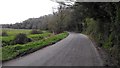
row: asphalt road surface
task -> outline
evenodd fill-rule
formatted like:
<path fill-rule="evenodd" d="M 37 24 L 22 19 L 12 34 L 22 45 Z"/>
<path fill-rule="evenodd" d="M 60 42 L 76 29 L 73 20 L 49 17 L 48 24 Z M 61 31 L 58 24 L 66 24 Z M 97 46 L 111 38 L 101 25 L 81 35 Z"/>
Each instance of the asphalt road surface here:
<path fill-rule="evenodd" d="M 25 56 L 3 63 L 3 66 L 103 66 L 103 62 L 98 53 L 91 40 L 86 36 L 82 34 L 78 33 L 70 33 L 68 37 L 60 41 L 53 45 L 46 47 L 35 52 Z"/>

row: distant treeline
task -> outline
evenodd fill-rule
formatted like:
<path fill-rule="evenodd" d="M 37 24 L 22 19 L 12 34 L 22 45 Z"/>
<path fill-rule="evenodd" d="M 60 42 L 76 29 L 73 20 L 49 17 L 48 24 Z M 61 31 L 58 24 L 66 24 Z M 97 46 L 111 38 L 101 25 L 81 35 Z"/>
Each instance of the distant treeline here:
<path fill-rule="evenodd" d="M 46 19 L 47 18 L 51 18 L 52 15 L 47 15 L 49 16 L 44 16 L 37 18 L 30 18 L 22 22 L 13 24 L 2 24 L 2 28 L 7 28 L 20 29 L 47 29 L 47 23 L 48 23 Z"/>
<path fill-rule="evenodd" d="M 2 24 L 2 28 L 6 28 L 21 29 L 36 29 L 45 30 L 49 30 L 55 33 L 60 33 L 64 31 L 64 29 L 65 31 L 67 27 L 67 23 L 70 21 L 71 13 L 70 14 L 71 10 L 70 7 L 65 7 L 65 4 L 63 8 L 63 5 L 60 5 L 58 8 L 58 12 L 53 12 L 53 14 L 51 14 L 39 17 L 40 18 L 30 18 L 22 22 L 13 24 Z"/>

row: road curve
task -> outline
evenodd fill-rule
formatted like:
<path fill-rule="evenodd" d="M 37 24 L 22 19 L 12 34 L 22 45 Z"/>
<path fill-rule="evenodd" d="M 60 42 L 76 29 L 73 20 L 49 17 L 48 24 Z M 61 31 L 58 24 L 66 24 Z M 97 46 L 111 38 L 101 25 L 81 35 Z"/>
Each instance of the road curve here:
<path fill-rule="evenodd" d="M 53 45 L 46 47 L 35 52 L 25 56 L 3 63 L 3 66 L 103 66 L 103 62 L 100 57 L 98 53 L 91 40 L 86 36 L 82 34 L 76 33 L 70 33 L 68 37 Z"/>

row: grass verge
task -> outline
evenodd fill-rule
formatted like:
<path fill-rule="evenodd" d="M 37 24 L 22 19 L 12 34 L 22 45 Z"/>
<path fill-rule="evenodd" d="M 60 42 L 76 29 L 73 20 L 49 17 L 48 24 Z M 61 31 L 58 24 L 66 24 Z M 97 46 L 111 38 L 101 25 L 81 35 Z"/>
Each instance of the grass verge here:
<path fill-rule="evenodd" d="M 59 41 L 64 38 L 67 37 L 68 33 L 66 32 L 56 35 L 52 36 L 48 38 L 43 39 L 38 41 L 32 42 L 25 44 L 21 45 L 19 44 L 12 46 L 7 46 L 0 48 L 1 50 L 2 48 L 2 59 L 0 59 L 1 60 L 4 62 L 18 57 L 23 56 L 30 53 L 35 51 L 46 46 L 51 45 L 49 44 L 53 44 L 58 41 Z"/>

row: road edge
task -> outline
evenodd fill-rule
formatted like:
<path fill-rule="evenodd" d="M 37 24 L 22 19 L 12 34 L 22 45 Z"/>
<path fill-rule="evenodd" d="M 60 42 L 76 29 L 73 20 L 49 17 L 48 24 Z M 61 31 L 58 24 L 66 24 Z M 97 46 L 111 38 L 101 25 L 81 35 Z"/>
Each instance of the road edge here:
<path fill-rule="evenodd" d="M 98 50 L 97 44 L 93 38 L 88 35 L 84 34 L 80 33 L 85 36 L 89 39 L 91 43 L 93 48 L 95 49 L 97 56 L 101 57 L 99 58 L 98 58 L 102 64 L 100 65 L 105 66 L 105 63 L 103 59 L 101 54 L 100 53 L 99 48 Z"/>
<path fill-rule="evenodd" d="M 113 60 L 107 52 L 106 50 L 101 47 L 99 47 L 96 41 L 90 36 L 85 34 L 93 43 L 98 52 L 100 56 L 103 61 L 103 65 L 106 67 L 113 66 L 117 66 L 115 65 Z"/>
<path fill-rule="evenodd" d="M 8 61 L 22 57 L 27 56 L 27 55 L 35 52 L 46 47 L 56 44 L 58 42 L 59 42 L 64 39 L 68 37 L 70 34 L 67 32 L 68 33 L 66 37 L 57 41 L 44 46 L 36 49 L 32 50 L 29 51 L 29 50 L 25 53 L 17 55 L 17 56 L 12 58 L 12 59 L 2 61 L 2 64 Z"/>

